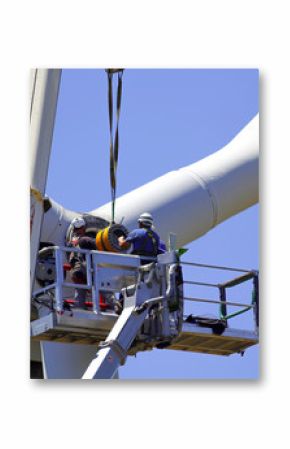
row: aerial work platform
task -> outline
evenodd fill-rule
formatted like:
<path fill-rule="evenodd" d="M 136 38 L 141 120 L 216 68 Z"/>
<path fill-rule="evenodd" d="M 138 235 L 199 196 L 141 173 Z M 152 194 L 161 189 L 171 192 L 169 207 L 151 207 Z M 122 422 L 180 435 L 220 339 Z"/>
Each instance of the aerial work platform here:
<path fill-rule="evenodd" d="M 55 279 L 45 286 L 33 292 L 32 300 L 37 312 L 31 323 L 31 336 L 33 340 L 92 345 L 100 348 L 115 328 L 120 327 L 116 342 L 127 325 L 126 336 L 132 327 L 136 326 L 136 333 L 130 336 L 127 343 L 126 355 L 133 355 L 138 352 L 158 348 L 227 356 L 236 353 L 243 353 L 247 348 L 258 343 L 258 272 L 184 262 L 180 262 L 174 251 L 161 256 L 156 260 L 148 260 L 148 265 L 141 266 L 139 256 L 75 249 L 73 251 L 84 253 L 86 259 L 87 285 L 76 285 L 66 278 L 63 268 L 67 253 L 73 249 L 54 247 L 49 251 L 54 251 Z M 219 284 L 183 280 L 181 265 L 193 267 L 211 268 L 244 272 L 238 277 Z M 227 289 L 246 282 L 253 280 L 253 285 L 251 302 L 246 304 L 226 300 Z M 190 302 L 216 304 L 219 308 L 219 314 L 215 318 L 184 313 L 184 304 Z M 184 295 L 183 287 L 189 284 L 219 289 L 219 298 L 215 299 L 188 297 Z M 253 311 L 254 330 L 237 329 L 229 326 L 228 320 L 247 311 Z M 90 300 L 86 302 L 84 307 L 78 307 L 74 300 L 66 298 L 73 296 L 76 289 L 85 289 Z M 130 310 L 120 326 L 122 312 L 117 313 L 113 301 L 120 303 L 120 293 L 125 300 L 123 310 Z M 238 311 L 231 314 L 227 313 L 227 306 L 237 307 Z M 100 302 L 101 294 L 112 302 L 105 305 Z"/>
<path fill-rule="evenodd" d="M 108 334 L 117 320 L 117 316 L 102 312 L 100 316 L 94 316 L 93 319 L 90 318 L 91 312 L 76 314 L 74 318 L 63 315 L 59 315 L 52 313 L 34 322 L 31 323 L 31 331 L 32 339 L 38 341 L 50 341 L 64 343 L 71 343 L 97 346 L 101 341 L 105 340 Z M 253 345 L 258 344 L 258 336 L 256 332 L 248 331 L 241 329 L 236 329 L 226 328 L 221 335 L 217 334 L 209 327 L 205 327 L 184 321 L 182 325 L 181 331 L 177 338 L 167 345 L 165 349 L 179 350 L 184 351 L 227 356 L 236 353 L 242 353 L 248 348 Z M 144 344 L 139 350 L 153 349 L 154 345 L 148 344 L 146 348 Z M 127 354 L 136 353 L 136 349 L 132 348 Z M 82 326 L 79 325 L 81 320 Z"/>
<path fill-rule="evenodd" d="M 221 335 L 216 334 L 209 328 L 200 327 L 199 325 L 183 322 L 182 330 L 177 338 L 167 349 L 178 350 L 201 353 L 226 356 L 238 353 L 243 353 L 248 348 L 258 343 L 258 336 L 255 332 L 242 330 L 243 329 L 236 329 L 226 328 Z"/>

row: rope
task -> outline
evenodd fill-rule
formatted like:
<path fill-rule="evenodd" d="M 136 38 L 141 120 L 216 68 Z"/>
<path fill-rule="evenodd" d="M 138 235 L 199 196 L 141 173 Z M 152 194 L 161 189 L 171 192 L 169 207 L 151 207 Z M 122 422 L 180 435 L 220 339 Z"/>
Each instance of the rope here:
<path fill-rule="evenodd" d="M 112 217 L 111 224 L 115 224 L 115 210 L 116 188 L 116 178 L 118 161 L 119 143 L 119 122 L 121 106 L 122 92 L 122 83 L 123 69 L 106 69 L 107 74 L 108 78 L 108 102 L 109 116 L 110 138 L 110 177 L 112 205 Z M 115 134 L 113 140 L 113 75 L 117 72 L 118 76 L 117 100 L 116 105 L 116 125 Z"/>

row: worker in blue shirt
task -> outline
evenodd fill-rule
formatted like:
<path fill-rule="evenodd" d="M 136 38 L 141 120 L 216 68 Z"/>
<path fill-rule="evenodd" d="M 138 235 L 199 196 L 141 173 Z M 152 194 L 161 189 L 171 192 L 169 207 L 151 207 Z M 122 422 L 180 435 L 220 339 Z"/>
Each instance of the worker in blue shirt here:
<path fill-rule="evenodd" d="M 158 254 L 164 254 L 167 250 L 166 245 L 164 241 L 160 239 L 159 247 L 158 250 Z"/>
<path fill-rule="evenodd" d="M 142 259 L 142 256 L 147 257 L 155 257 L 159 254 L 166 252 L 166 246 L 164 242 L 160 238 L 158 234 L 152 229 L 153 225 L 153 218 L 151 214 L 147 212 L 141 214 L 138 220 L 139 228 L 135 229 L 129 233 L 127 237 L 119 237 L 118 241 L 121 248 L 128 248 L 128 244 L 132 245 L 130 253 L 141 256 L 141 265 L 147 264 L 151 262 L 150 260 L 146 259 Z M 123 303 L 124 299 L 121 293 L 119 300 L 115 302 L 115 311 L 118 315 L 122 312 L 123 308 Z"/>
<path fill-rule="evenodd" d="M 134 230 L 130 232 L 126 238 L 122 237 L 119 238 L 119 245 L 122 247 L 126 247 L 128 243 L 132 245 L 132 249 L 131 254 L 134 254 L 147 257 L 156 257 L 160 253 L 164 252 L 164 246 L 162 249 L 160 246 L 160 238 L 158 234 L 152 229 L 153 225 L 153 218 L 151 214 L 147 212 L 141 214 L 138 220 L 139 228 Z M 147 263 L 149 262 L 143 259 L 142 263 Z"/>

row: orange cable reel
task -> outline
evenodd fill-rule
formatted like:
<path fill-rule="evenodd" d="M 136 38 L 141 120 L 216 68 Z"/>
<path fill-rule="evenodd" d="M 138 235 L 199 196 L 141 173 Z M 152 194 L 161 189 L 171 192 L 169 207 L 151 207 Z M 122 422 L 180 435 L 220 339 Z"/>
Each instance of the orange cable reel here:
<path fill-rule="evenodd" d="M 118 239 L 122 237 L 126 238 L 128 234 L 128 230 L 124 226 L 120 224 L 113 224 L 99 231 L 96 235 L 96 244 L 97 250 L 118 253 L 122 253 L 126 252 L 130 245 L 130 244 L 120 247 Z"/>

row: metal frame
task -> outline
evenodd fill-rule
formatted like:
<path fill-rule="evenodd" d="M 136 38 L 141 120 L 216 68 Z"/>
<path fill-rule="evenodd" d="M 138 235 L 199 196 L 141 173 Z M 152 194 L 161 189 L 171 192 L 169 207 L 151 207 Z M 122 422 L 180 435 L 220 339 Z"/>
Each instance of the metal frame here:
<path fill-rule="evenodd" d="M 143 350 L 158 347 L 163 344 L 170 349 L 184 350 L 214 354 L 227 355 L 237 352 L 242 352 L 248 347 L 258 342 L 258 271 L 239 269 L 179 261 L 175 251 L 159 255 L 156 259 L 148 258 L 148 262 L 154 261 L 154 264 L 140 265 L 140 257 L 135 255 L 84 250 L 57 246 L 48 249 L 54 252 L 56 271 L 55 282 L 34 292 L 31 297 L 35 298 L 55 290 L 53 311 L 32 322 L 32 337 L 59 341 L 64 342 L 98 345 L 97 355 L 84 374 L 83 379 L 102 378 L 111 378 L 119 365 L 124 363 L 127 356 Z M 183 284 L 200 285 L 219 289 L 219 299 L 215 300 L 203 298 L 188 297 L 178 291 L 174 269 L 180 265 L 187 265 L 241 272 L 245 274 L 221 284 L 208 283 L 196 281 L 183 281 Z M 204 303 L 218 304 L 220 313 L 220 320 L 226 322 L 229 318 L 253 309 L 256 328 L 256 332 L 227 328 L 218 335 L 208 322 L 205 327 L 195 319 L 199 317 L 193 316 L 195 321 L 184 321 L 183 312 L 183 300 Z M 63 270 L 64 254 L 73 252 L 85 254 L 87 284 L 77 284 L 65 281 Z M 77 308 L 71 315 L 64 312 L 64 303 L 63 294 L 66 287 L 91 290 L 92 296 L 93 310 L 84 310 Z M 254 286 L 251 305 L 226 300 L 226 289 L 250 280 L 253 279 Z M 113 311 L 103 312 L 100 308 L 99 298 L 100 292 L 124 292 L 124 306 L 120 317 Z M 227 305 L 244 308 L 233 314 L 227 315 Z M 178 309 L 170 310 L 170 300 L 180 298 Z M 151 319 L 154 315 L 154 306 L 158 307 L 157 320 L 151 323 Z M 135 291 L 127 296 L 126 289 L 135 284 Z M 174 326 L 170 320 L 174 321 Z"/>
<path fill-rule="evenodd" d="M 103 267 L 112 268 L 117 271 L 121 269 L 122 276 L 126 277 L 126 269 L 128 274 L 132 274 L 135 270 L 135 277 L 140 266 L 140 257 L 135 255 L 83 250 L 78 248 L 72 248 L 56 246 L 47 248 L 50 251 L 54 251 L 56 270 L 56 278 L 55 282 L 34 292 L 32 297 L 36 297 L 55 289 L 55 308 L 57 312 L 61 312 L 63 307 L 63 289 L 67 287 L 90 290 L 92 295 L 93 311 L 96 314 L 102 313 L 100 309 L 99 300 L 99 296 L 100 290 L 106 291 L 105 286 L 100 284 L 100 271 Z M 219 299 L 215 300 L 184 296 L 183 300 L 204 303 L 210 303 L 219 305 L 219 315 L 220 319 L 227 320 L 233 317 L 251 310 L 253 310 L 256 331 L 258 334 L 259 322 L 259 286 L 258 271 L 229 267 L 203 264 L 185 261 L 181 261 L 180 265 L 239 272 L 245 273 L 240 276 L 220 284 L 183 280 L 184 284 L 217 288 L 219 291 Z M 84 254 L 86 259 L 86 268 L 87 284 L 78 284 L 64 281 L 63 269 L 64 254 L 72 252 Z M 250 304 L 226 300 L 226 289 L 236 286 L 253 278 L 253 284 L 252 303 Z M 227 305 L 244 308 L 234 313 L 227 315 Z M 162 293 L 165 299 L 165 283 L 162 287 Z M 174 262 L 167 257 L 164 259 L 166 263 Z M 156 261 L 156 258 L 152 258 L 148 257 L 148 262 Z M 164 321 L 166 321 L 166 307 L 164 307 Z M 107 290 L 112 291 L 114 290 L 111 286 Z M 162 261 L 162 256 L 157 259 Z M 164 272 L 162 278 L 165 280 Z M 119 288 L 114 291 L 121 291 Z"/>
<path fill-rule="evenodd" d="M 256 270 L 249 270 L 238 268 L 229 267 L 196 263 L 184 261 L 181 265 L 214 269 L 244 273 L 243 275 L 234 278 L 220 284 L 200 282 L 196 281 L 184 281 L 184 284 L 197 285 L 216 288 L 219 290 L 219 300 L 211 300 L 202 298 L 184 297 L 184 300 L 217 304 L 219 305 L 219 316 L 221 320 L 227 320 L 248 311 L 253 310 L 255 327 L 256 332 L 258 335 L 259 327 L 259 272 Z M 251 304 L 229 301 L 226 298 L 226 289 L 233 287 L 250 280 L 253 279 L 253 283 L 252 300 Z M 231 314 L 227 314 L 227 305 L 238 307 L 243 307 L 243 309 Z"/>

